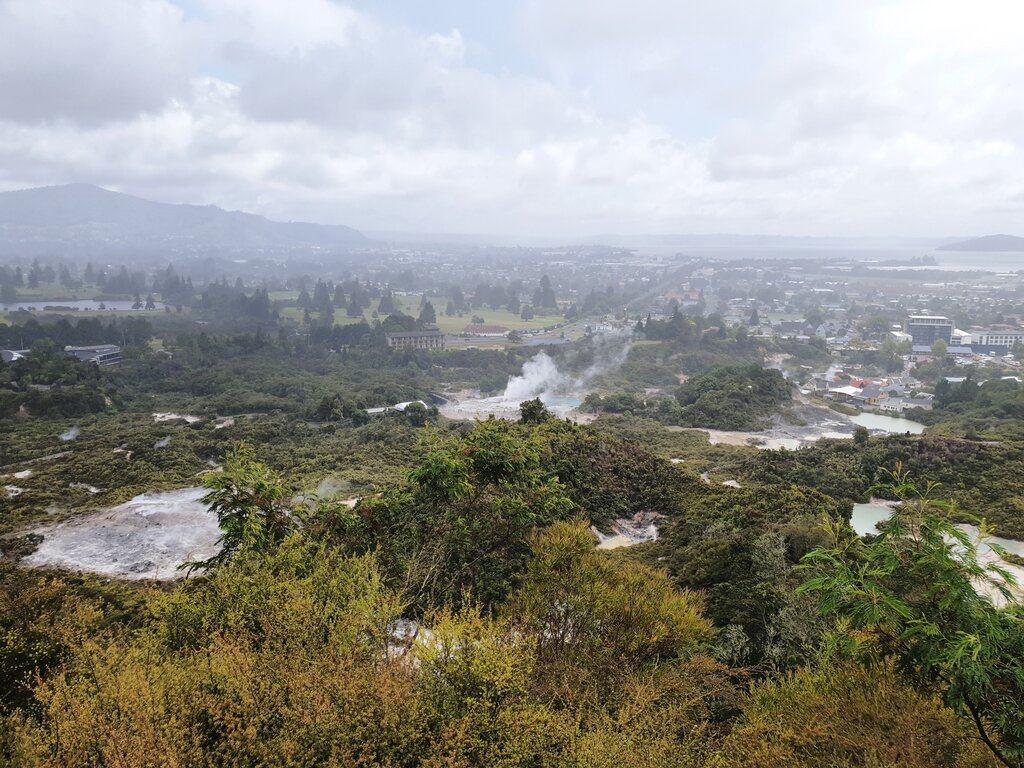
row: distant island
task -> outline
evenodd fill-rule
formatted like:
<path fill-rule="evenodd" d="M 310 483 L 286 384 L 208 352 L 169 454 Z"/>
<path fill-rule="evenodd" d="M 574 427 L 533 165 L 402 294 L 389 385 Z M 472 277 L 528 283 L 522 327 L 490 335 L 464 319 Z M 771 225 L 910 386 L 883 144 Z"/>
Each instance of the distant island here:
<path fill-rule="evenodd" d="M 949 251 L 1005 252 L 1024 252 L 1024 237 L 1001 234 L 996 234 L 940 246 L 936 250 Z"/>

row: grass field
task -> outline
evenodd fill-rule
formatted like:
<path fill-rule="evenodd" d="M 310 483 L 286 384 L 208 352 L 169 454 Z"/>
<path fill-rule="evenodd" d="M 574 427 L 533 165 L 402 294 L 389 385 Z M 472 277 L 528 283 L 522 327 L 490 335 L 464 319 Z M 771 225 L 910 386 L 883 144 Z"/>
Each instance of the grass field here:
<path fill-rule="evenodd" d="M 51 284 L 41 283 L 37 288 L 19 287 L 17 291 L 18 302 L 50 301 L 61 299 L 68 300 L 86 300 L 91 299 L 103 293 L 102 289 L 95 285 L 88 284 L 81 287 L 72 289 L 55 282 Z"/>
<path fill-rule="evenodd" d="M 567 322 L 561 314 L 537 315 L 531 320 L 523 320 L 519 315 L 503 310 L 481 309 L 465 313 L 461 316 L 447 316 L 443 313 L 449 299 L 439 296 L 427 296 L 436 310 L 438 328 L 447 333 L 462 333 L 475 314 L 482 317 L 486 324 L 503 326 L 510 329 L 520 330 L 550 328 Z M 421 300 L 419 296 L 394 296 L 396 306 L 401 312 L 415 317 L 419 315 Z M 295 301 L 298 296 L 297 292 L 278 291 L 269 294 L 272 301 Z M 301 322 L 304 312 L 297 307 L 286 307 L 281 310 L 281 316 Z M 362 318 L 347 316 L 344 310 L 335 310 L 335 324 L 348 324 L 358 322 Z M 364 311 L 363 316 L 368 322 L 373 322 L 373 313 L 379 300 L 373 300 L 370 309 Z"/>

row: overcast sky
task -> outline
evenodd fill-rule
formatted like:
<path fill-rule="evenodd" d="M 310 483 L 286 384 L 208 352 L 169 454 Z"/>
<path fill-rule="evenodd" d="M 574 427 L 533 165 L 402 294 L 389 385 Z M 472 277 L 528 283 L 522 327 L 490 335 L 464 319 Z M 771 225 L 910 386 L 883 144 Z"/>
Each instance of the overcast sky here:
<path fill-rule="evenodd" d="M 84 181 L 158 200 L 215 204 L 281 218 L 349 224 L 359 229 L 557 235 L 708 232 L 835 235 L 960 235 L 1024 231 L 1024 3 L 1019 0 L 577 0 L 378 0 L 0 0 L 0 189 Z"/>

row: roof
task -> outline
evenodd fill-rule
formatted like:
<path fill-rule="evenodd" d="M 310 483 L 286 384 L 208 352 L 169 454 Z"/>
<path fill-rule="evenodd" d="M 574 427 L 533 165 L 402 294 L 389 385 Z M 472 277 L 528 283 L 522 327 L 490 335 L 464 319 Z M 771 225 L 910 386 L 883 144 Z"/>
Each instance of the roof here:
<path fill-rule="evenodd" d="M 947 353 L 953 355 L 970 355 L 974 353 L 973 347 L 963 346 L 947 345 Z M 932 354 L 932 348 L 928 345 L 913 345 L 912 350 L 913 353 L 924 354 Z"/>
<path fill-rule="evenodd" d="M 0 350 L 0 358 L 5 362 L 13 362 L 17 360 L 26 358 L 30 354 L 30 350 Z"/>
<path fill-rule="evenodd" d="M 79 346 L 65 346 L 64 351 L 68 353 L 93 353 L 100 354 L 120 352 L 121 348 L 116 345 L 107 344 L 103 345 Z"/>
<path fill-rule="evenodd" d="M 849 395 L 851 396 L 860 394 L 862 391 L 860 388 L 852 386 L 844 386 L 828 390 L 831 392 L 841 394 Z"/>
<path fill-rule="evenodd" d="M 411 338 L 434 337 L 443 336 L 442 332 L 438 330 L 421 330 L 419 331 L 405 332 L 387 333 L 386 336 L 390 339 L 406 339 Z"/>

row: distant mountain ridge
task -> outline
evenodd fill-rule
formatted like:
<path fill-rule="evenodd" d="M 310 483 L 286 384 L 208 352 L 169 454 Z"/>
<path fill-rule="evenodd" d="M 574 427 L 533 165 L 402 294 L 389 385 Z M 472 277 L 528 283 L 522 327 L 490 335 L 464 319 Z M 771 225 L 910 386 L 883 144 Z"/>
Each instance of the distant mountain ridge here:
<path fill-rule="evenodd" d="M 225 210 L 215 206 L 160 203 L 86 184 L 69 184 L 0 193 L 0 241 L 7 246 L 74 245 L 112 245 L 175 249 L 227 249 L 252 248 L 283 249 L 300 247 L 342 248 L 370 242 L 359 231 L 346 226 L 296 222 L 276 222 L 255 214 Z"/>
<path fill-rule="evenodd" d="M 937 250 L 950 251 L 1008 252 L 1024 252 L 1024 237 L 1001 234 L 985 236 L 940 246 Z"/>

